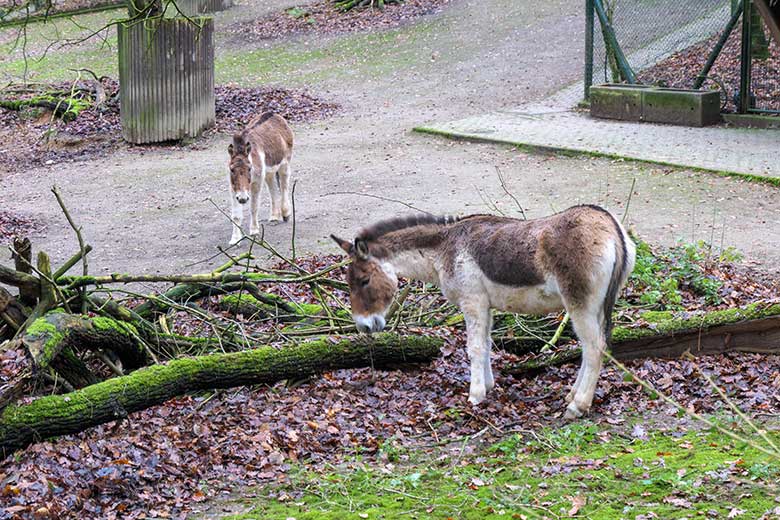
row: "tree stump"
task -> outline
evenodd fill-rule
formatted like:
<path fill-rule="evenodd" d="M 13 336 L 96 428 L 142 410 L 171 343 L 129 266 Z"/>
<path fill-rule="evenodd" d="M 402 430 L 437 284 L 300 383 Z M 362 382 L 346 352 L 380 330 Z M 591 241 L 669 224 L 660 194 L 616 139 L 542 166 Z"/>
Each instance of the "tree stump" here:
<path fill-rule="evenodd" d="M 187 18 L 164 18 L 158 17 L 139 22 L 118 25 L 119 72 L 122 134 L 126 141 L 137 144 L 177 140 L 198 135 L 215 122 L 213 19 L 207 17 Z"/>

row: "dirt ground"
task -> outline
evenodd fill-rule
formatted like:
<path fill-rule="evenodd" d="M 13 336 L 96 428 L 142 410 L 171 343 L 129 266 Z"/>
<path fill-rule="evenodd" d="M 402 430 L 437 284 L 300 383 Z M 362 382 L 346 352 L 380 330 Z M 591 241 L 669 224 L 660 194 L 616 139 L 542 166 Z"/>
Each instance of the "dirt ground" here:
<path fill-rule="evenodd" d="M 297 220 L 295 242 L 298 253 L 337 251 L 327 236 L 331 233 L 349 236 L 365 223 L 410 211 L 399 203 L 369 197 L 373 195 L 403 201 L 431 212 L 461 214 L 492 211 L 492 205 L 512 214 L 515 205 L 498 184 L 495 167 L 502 169 L 509 189 L 524 204 L 530 217 L 541 216 L 576 203 L 599 203 L 623 215 L 632 182 L 636 181 L 627 220 L 648 241 L 665 244 L 702 239 L 736 247 L 771 271 L 780 270 L 780 200 L 777 188 L 705 174 L 605 159 L 531 154 L 507 147 L 451 141 L 412 133 L 411 128 L 428 122 L 454 119 L 540 100 L 582 76 L 582 25 L 580 3 L 500 0 L 457 0 L 442 13 L 388 34 L 379 50 L 359 45 L 366 40 L 352 35 L 317 39 L 307 36 L 292 40 L 254 43 L 231 37 L 225 28 L 268 11 L 302 3 L 282 0 L 240 5 L 217 16 L 217 67 L 222 53 L 251 52 L 262 48 L 318 53 L 315 62 L 274 62 L 270 82 L 284 85 L 285 78 L 345 107 L 335 118 L 295 126 L 296 144 L 293 163 Z M 93 250 L 91 262 L 93 272 L 202 272 L 219 262 L 217 246 L 227 247 L 230 231 L 229 221 L 208 199 L 228 211 L 226 167 L 228 136 L 220 136 L 194 147 L 121 152 L 100 160 L 61 164 L 0 176 L 0 205 L 42 221 L 46 228 L 32 237 L 36 247 L 48 250 L 57 263 L 76 251 L 76 241 L 48 188 L 57 183 Z M 289 251 L 293 227 L 289 224 L 266 225 L 266 239 L 282 251 Z M 235 78 L 235 82 L 252 83 L 255 77 Z M 266 198 L 261 213 L 267 216 Z"/>

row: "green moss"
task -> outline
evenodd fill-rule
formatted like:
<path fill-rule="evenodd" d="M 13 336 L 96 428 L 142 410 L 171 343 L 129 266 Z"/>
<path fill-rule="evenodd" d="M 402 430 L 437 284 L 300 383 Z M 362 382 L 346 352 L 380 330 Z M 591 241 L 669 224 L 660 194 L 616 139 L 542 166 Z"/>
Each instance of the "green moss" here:
<path fill-rule="evenodd" d="M 135 337 L 139 336 L 139 331 L 134 325 L 106 317 L 99 316 L 91 318 L 91 322 L 95 329 L 102 331 L 114 331 L 126 336 Z"/>
<path fill-rule="evenodd" d="M 646 311 L 641 313 L 640 317 L 647 322 L 654 323 L 671 320 L 674 316 L 672 312 L 668 311 Z"/>
<path fill-rule="evenodd" d="M 58 330 L 56 323 L 58 316 L 65 316 L 63 309 L 56 309 L 37 319 L 27 329 L 25 335 L 25 339 L 35 342 L 40 342 L 40 353 L 33 353 L 40 365 L 44 366 L 48 365 L 55 355 L 54 347 L 58 345 L 65 337 L 68 331 L 62 330 Z"/>
<path fill-rule="evenodd" d="M 440 457 L 422 450 L 405 452 L 405 463 L 399 463 L 391 470 L 357 461 L 319 473 L 300 467 L 294 468 L 286 486 L 258 490 L 259 498 L 240 502 L 251 506 L 250 512 L 230 517 L 234 520 L 293 518 L 300 520 L 356 518 L 508 519 L 517 518 L 568 517 L 575 495 L 587 498 L 576 517 L 600 519 L 647 517 L 670 519 L 716 514 L 724 519 L 733 508 L 744 510 L 742 518 L 757 518 L 775 508 L 776 480 L 780 472 L 780 457 L 771 459 L 749 444 L 737 443 L 719 433 L 703 431 L 649 434 L 647 440 L 632 440 L 623 435 L 598 435 L 610 427 L 586 421 L 536 433 L 533 437 L 511 436 L 455 465 L 452 456 Z M 286 502 L 275 498 L 286 494 L 297 498 Z"/>

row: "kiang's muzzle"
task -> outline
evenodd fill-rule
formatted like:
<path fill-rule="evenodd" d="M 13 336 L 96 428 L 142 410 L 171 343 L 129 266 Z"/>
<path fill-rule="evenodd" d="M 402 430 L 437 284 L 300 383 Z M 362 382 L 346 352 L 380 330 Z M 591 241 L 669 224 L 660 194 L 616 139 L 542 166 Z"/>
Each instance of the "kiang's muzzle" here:
<path fill-rule="evenodd" d="M 240 204 L 244 204 L 249 201 L 249 195 L 247 191 L 243 191 L 236 193 L 236 199 Z"/>
<path fill-rule="evenodd" d="M 354 320 L 358 331 L 362 333 L 370 333 L 379 332 L 383 330 L 386 324 L 385 318 L 381 315 L 375 313 L 374 315 L 364 316 L 354 315 Z"/>

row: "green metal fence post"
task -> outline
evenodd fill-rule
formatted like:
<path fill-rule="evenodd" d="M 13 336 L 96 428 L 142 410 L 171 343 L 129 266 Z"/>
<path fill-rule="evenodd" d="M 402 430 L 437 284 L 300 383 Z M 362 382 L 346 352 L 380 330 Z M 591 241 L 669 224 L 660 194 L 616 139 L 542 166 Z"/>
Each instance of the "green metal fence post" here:
<path fill-rule="evenodd" d="M 743 9 L 743 1 L 739 0 L 736 10 L 733 11 L 732 16 L 718 41 L 709 55 L 702 72 L 698 75 L 693 85 L 693 89 L 699 89 L 702 85 L 719 55 L 722 49 L 738 21 Z"/>
<path fill-rule="evenodd" d="M 614 52 L 620 72 L 623 78 L 628 84 L 636 84 L 636 77 L 622 51 L 619 45 L 612 26 L 606 14 L 601 0 L 592 0 L 594 5 L 595 11 L 599 18 L 603 31 L 605 39 L 605 44 L 611 47 Z"/>
<path fill-rule="evenodd" d="M 593 82 L 594 34 L 594 9 L 593 0 L 586 0 L 585 5 L 585 57 L 584 88 L 584 100 L 590 100 L 590 88 Z"/>
<path fill-rule="evenodd" d="M 750 15 L 752 4 L 751 0 L 745 0 L 743 5 L 742 26 L 741 57 L 740 84 L 739 96 L 737 109 L 739 113 L 747 113 L 750 108 L 750 91 L 751 83 L 750 79 L 751 73 L 751 17 Z"/>

